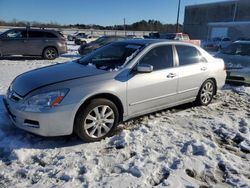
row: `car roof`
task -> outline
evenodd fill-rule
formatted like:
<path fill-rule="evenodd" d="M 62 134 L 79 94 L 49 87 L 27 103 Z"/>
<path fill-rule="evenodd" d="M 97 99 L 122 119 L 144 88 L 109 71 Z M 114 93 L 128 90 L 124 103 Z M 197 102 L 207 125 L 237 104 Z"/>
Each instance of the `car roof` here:
<path fill-rule="evenodd" d="M 25 28 L 13 28 L 9 30 L 23 30 L 36 31 L 52 32 L 57 32 L 59 31 L 51 29 L 37 28 L 27 28 L 29 29 Z"/>
<path fill-rule="evenodd" d="M 195 46 L 196 47 L 195 45 L 190 43 L 179 41 L 174 40 L 162 39 L 127 39 L 129 40 L 120 41 L 120 43 L 125 43 L 141 45 L 145 45 L 158 44 L 156 43 L 162 44 L 160 43 L 165 44 L 179 44 L 191 46 Z"/>
<path fill-rule="evenodd" d="M 152 43 L 167 42 L 172 40 L 160 39 L 128 39 L 120 42 L 123 43 L 128 43 L 132 44 L 145 45 L 154 44 Z"/>

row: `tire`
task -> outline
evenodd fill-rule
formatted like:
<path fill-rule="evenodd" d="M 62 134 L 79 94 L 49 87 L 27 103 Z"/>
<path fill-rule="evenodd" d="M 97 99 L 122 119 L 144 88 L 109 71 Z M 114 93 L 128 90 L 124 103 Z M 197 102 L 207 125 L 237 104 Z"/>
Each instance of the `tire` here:
<path fill-rule="evenodd" d="M 87 42 L 85 41 L 81 41 L 81 46 L 83 44 L 87 44 Z"/>
<path fill-rule="evenodd" d="M 196 101 L 197 104 L 200 105 L 206 106 L 211 103 L 212 100 L 215 93 L 216 88 L 215 85 L 214 81 L 210 79 L 209 79 L 205 81 L 202 85 L 197 96 Z"/>
<path fill-rule="evenodd" d="M 49 48 L 45 48 L 43 52 L 43 58 L 49 60 L 53 60 L 57 58 L 58 57 L 58 53 L 56 48 L 52 47 L 47 47 Z"/>
<path fill-rule="evenodd" d="M 100 98 L 98 99 L 94 99 L 87 105 L 81 108 L 78 112 L 76 116 L 74 127 L 74 131 L 83 141 L 88 142 L 93 142 L 98 141 L 108 136 L 112 135 L 113 132 L 119 121 L 119 113 L 117 108 L 115 104 L 109 100 Z"/>

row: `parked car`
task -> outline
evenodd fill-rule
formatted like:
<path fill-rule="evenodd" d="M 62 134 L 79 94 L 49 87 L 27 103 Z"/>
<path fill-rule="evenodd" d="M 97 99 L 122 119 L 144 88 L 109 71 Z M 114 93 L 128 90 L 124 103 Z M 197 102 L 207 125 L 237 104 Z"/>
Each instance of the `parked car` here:
<path fill-rule="evenodd" d="M 109 44 L 82 58 L 68 63 L 55 65 L 42 68 L 25 73 L 16 77 L 10 86 L 4 99 L 4 103 L 12 121 L 18 127 L 25 130 L 40 135 L 47 136 L 70 135 L 73 131 L 85 141 L 97 141 L 107 136 L 112 134 L 118 123 L 138 116 L 167 108 L 185 103 L 196 101 L 199 105 L 208 105 L 211 101 L 217 90 L 224 86 L 226 74 L 223 60 L 214 58 L 205 51 L 194 45 L 178 42 L 170 42 L 155 40 L 128 40 Z"/>
<path fill-rule="evenodd" d="M 216 38 L 212 38 L 211 40 L 206 41 L 206 43 L 204 45 L 204 49 L 211 51 L 217 51 L 221 49 L 225 48 L 232 43 L 231 39 L 226 37 L 227 38 L 214 37 Z"/>
<path fill-rule="evenodd" d="M 86 54 L 91 52 L 102 46 L 106 45 L 112 42 L 121 41 L 127 39 L 127 38 L 120 36 L 105 36 L 101 37 L 94 41 L 87 44 L 83 44 L 79 47 L 78 51 L 80 55 L 86 55 Z"/>
<path fill-rule="evenodd" d="M 190 40 L 189 35 L 184 33 L 164 33 L 166 32 L 157 33 L 159 32 L 149 33 L 149 38 L 160 39 L 176 40 L 188 43 L 194 44 L 198 46 L 200 46 L 201 41 L 199 40 Z"/>
<path fill-rule="evenodd" d="M 74 42 L 75 42 L 76 45 L 86 44 L 96 40 L 96 39 L 100 37 L 97 36 L 89 35 L 87 35 L 83 37 L 76 37 Z"/>
<path fill-rule="evenodd" d="M 230 45 L 226 48 L 221 50 L 220 52 L 215 55 L 215 57 L 221 58 L 225 61 L 227 72 L 227 81 L 230 82 L 234 82 L 246 84 L 250 84 L 250 41 L 236 41 Z"/>
<path fill-rule="evenodd" d="M 75 32 L 75 33 L 71 35 L 70 33 L 67 37 L 67 38 L 69 41 L 73 41 L 78 37 L 84 37 L 88 36 L 84 33 L 79 32 L 81 33 L 77 32 Z"/>
<path fill-rule="evenodd" d="M 66 40 L 63 35 L 59 32 L 54 30 L 40 29 L 16 28 L 18 29 L 12 29 L 5 32 L 0 35 L 0 56 L 18 55 L 29 56 L 42 56 L 43 58 L 51 60 L 57 58 L 59 55 L 67 52 L 67 47 Z"/>

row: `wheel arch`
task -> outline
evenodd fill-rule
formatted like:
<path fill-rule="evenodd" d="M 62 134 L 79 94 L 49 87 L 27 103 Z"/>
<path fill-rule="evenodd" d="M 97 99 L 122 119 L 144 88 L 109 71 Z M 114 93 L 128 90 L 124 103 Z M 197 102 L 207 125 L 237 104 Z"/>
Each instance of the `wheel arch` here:
<path fill-rule="evenodd" d="M 119 122 L 123 120 L 123 118 L 124 108 L 122 103 L 120 99 L 120 98 L 113 94 L 109 93 L 99 93 L 101 94 L 97 94 L 90 96 L 84 100 L 84 101 L 78 108 L 75 114 L 74 121 L 75 122 L 77 115 L 81 109 L 85 107 L 87 105 L 93 100 L 96 99 L 101 98 L 109 100 L 115 104 L 118 110 L 119 114 Z"/>
<path fill-rule="evenodd" d="M 208 80 L 212 80 L 213 81 L 215 86 L 214 95 L 218 94 L 217 93 L 217 83 L 215 78 L 213 77 L 209 77 L 211 78 L 206 79 L 203 83 L 207 81 Z"/>

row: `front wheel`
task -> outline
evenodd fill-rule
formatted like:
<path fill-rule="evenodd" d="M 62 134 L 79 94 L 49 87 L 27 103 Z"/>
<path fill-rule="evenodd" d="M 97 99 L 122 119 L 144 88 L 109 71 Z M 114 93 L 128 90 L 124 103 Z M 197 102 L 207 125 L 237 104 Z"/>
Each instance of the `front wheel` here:
<path fill-rule="evenodd" d="M 206 80 L 202 85 L 199 91 L 198 95 L 196 99 L 196 101 L 198 104 L 199 105 L 206 105 L 210 104 L 212 100 L 215 93 L 215 85 L 214 81 L 213 81 L 209 79 L 210 80 Z"/>
<path fill-rule="evenodd" d="M 91 142 L 98 141 L 112 134 L 113 131 L 118 123 L 118 119 L 119 115 L 118 110 L 115 104 L 112 102 L 106 99 L 94 99 L 87 105 L 80 109 L 76 117 L 74 128 L 74 132 L 83 140 L 87 142 Z"/>

